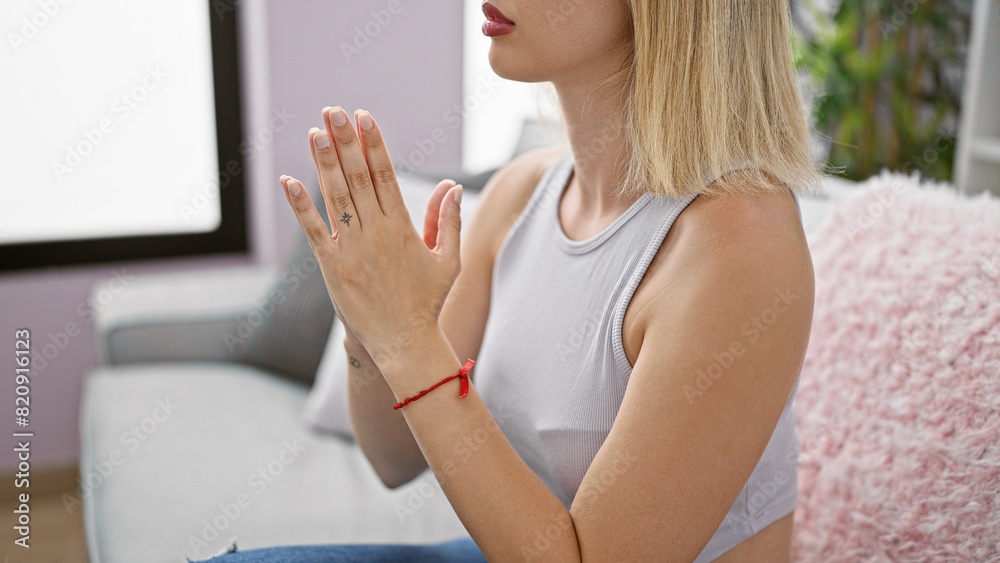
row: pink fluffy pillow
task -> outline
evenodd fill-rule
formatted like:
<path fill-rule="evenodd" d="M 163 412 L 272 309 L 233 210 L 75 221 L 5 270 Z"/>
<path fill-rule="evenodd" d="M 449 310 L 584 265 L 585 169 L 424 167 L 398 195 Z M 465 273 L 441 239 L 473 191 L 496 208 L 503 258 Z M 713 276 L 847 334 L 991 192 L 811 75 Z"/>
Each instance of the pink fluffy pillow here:
<path fill-rule="evenodd" d="M 984 196 L 961 198 L 950 188 L 922 185 L 907 176 L 884 174 L 865 183 L 835 209 L 811 241 L 816 275 L 816 305 L 809 349 L 802 372 L 797 404 L 801 449 L 793 555 L 794 561 L 1000 561 L 1000 200 Z"/>

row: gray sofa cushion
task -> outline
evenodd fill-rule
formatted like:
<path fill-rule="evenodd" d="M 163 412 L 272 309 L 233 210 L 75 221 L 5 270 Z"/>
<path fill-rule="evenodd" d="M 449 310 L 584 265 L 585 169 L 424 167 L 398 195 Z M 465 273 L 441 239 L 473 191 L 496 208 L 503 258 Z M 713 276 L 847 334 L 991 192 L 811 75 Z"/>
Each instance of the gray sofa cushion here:
<path fill-rule="evenodd" d="M 124 281 L 114 278 L 96 283 L 91 291 L 86 312 L 93 316 L 98 353 L 103 364 L 117 364 L 158 361 L 219 361 L 231 359 L 222 335 L 234 332 L 240 320 L 273 285 L 277 272 L 277 267 L 239 266 L 151 275 L 134 275 L 124 268 L 119 272 Z"/>
<path fill-rule="evenodd" d="M 392 542 L 419 543 L 442 541 L 468 535 L 430 471 L 398 490 L 386 490 L 356 445 L 309 431 L 298 421 L 307 390 L 300 385 L 239 364 L 215 363 L 164 363 L 103 368 L 90 373 L 85 384 L 81 415 L 81 477 L 85 520 L 92 563 L 142 562 L 183 562 L 185 557 L 200 560 L 220 550 L 234 537 L 241 549 L 291 544 Z"/>
<path fill-rule="evenodd" d="M 335 312 L 322 275 L 314 255 L 303 233 L 299 232 L 291 257 L 282 269 L 275 285 L 237 327 L 234 332 L 225 336 L 227 346 L 232 352 L 234 361 L 258 367 L 309 384 L 314 380 L 335 316 Z M 314 204 L 322 217 L 327 221 L 324 201 L 316 188 L 311 194 Z"/>

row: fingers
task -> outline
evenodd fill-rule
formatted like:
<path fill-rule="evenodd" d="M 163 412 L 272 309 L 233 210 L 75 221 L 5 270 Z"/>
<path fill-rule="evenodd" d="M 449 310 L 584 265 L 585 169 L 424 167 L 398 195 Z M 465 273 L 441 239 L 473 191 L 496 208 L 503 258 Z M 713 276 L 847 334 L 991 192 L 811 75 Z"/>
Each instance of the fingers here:
<path fill-rule="evenodd" d="M 349 194 L 360 218 L 360 227 L 367 221 L 376 221 L 383 214 L 375 193 L 365 156 L 354 127 L 351 123 L 346 112 L 340 106 L 324 109 L 324 121 L 327 131 L 335 139 L 333 154 L 339 161 L 342 175 L 349 189 Z"/>
<path fill-rule="evenodd" d="M 327 215 L 335 236 L 337 232 L 337 223 L 333 218 L 336 211 L 331 204 L 331 198 L 330 194 L 332 190 L 327 188 L 324 184 L 322 169 L 317 152 L 314 139 L 315 134 L 319 132 L 319 128 L 314 127 L 308 131 L 308 139 L 310 150 L 314 163 L 317 172 L 317 176 Z"/>
<path fill-rule="evenodd" d="M 284 190 L 286 198 L 293 209 L 297 219 L 313 250 L 318 256 L 320 249 L 324 248 L 333 240 L 327 226 L 323 221 L 308 195 L 303 185 L 298 181 L 288 176 L 281 176 L 280 181 Z"/>
<path fill-rule="evenodd" d="M 345 235 L 349 237 L 352 230 L 361 230 L 361 224 L 352 194 L 345 179 L 341 163 L 332 139 L 328 131 L 323 129 L 312 129 L 309 134 L 310 147 L 313 154 L 320 180 L 321 188 L 325 198 L 328 216 L 332 227 L 336 229 L 337 236 Z"/>
<path fill-rule="evenodd" d="M 378 201 L 384 214 L 388 216 L 395 216 L 405 211 L 405 204 L 402 198 L 394 169 L 378 125 L 367 110 L 356 110 L 355 115 L 358 135 L 362 142 L 364 155 L 367 161 L 367 165 Z"/>
<path fill-rule="evenodd" d="M 462 197 L 462 186 L 459 185 L 449 189 L 441 202 L 436 251 L 449 259 L 459 260 L 460 254 L 460 236 L 461 228 L 460 205 Z"/>
<path fill-rule="evenodd" d="M 437 244 L 438 225 L 440 214 L 441 204 L 448 190 L 456 185 L 454 181 L 449 179 L 441 181 L 434 189 L 428 202 L 425 214 L 423 230 L 423 239 L 426 245 L 430 249 L 434 249 Z"/>

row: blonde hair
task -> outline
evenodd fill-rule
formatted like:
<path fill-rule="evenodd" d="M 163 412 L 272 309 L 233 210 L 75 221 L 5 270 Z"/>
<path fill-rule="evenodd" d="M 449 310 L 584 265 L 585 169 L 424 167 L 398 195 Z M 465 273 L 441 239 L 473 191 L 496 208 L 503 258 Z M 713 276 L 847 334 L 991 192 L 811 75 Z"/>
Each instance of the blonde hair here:
<path fill-rule="evenodd" d="M 815 186 L 819 174 L 809 155 L 809 135 L 792 61 L 789 6 L 787 0 L 628 0 L 632 16 L 634 51 L 629 64 L 597 87 L 616 82 L 626 84 L 623 118 L 629 153 L 625 180 L 618 192 L 628 194 L 650 193 L 678 198 L 695 193 L 714 195 L 768 191 L 783 183 L 799 191 Z"/>

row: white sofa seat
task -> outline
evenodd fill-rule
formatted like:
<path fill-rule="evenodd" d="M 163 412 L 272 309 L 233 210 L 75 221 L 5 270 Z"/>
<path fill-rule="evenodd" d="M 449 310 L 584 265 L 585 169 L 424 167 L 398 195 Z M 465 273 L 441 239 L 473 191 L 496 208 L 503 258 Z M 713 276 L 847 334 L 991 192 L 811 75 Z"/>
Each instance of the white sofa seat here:
<path fill-rule="evenodd" d="M 209 557 L 235 539 L 240 549 L 293 544 L 398 542 L 419 543 L 449 540 L 467 534 L 430 471 L 398 490 L 389 490 L 381 483 L 356 444 L 308 430 L 299 420 L 307 389 L 295 383 L 243 365 L 221 363 L 167 363 L 101 368 L 90 375 L 86 383 L 81 416 L 83 447 L 81 466 L 87 532 L 92 563 L 181 561 Z"/>

